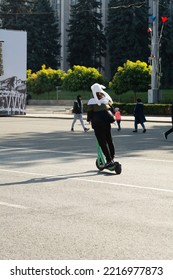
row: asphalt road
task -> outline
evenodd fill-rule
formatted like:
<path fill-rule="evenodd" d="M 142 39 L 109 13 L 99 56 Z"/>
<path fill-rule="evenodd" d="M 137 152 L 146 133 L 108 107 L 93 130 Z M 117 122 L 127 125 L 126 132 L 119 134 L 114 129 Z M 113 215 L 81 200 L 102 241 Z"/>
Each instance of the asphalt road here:
<path fill-rule="evenodd" d="M 96 147 L 94 134 L 92 130 L 84 134 L 79 123 L 76 124 L 74 133 L 70 132 L 71 120 L 5 117 L 0 117 L 0 218 L 0 260 L 26 260 L 46 260 L 55 259 L 59 260 L 66 259 L 70 260 L 83 259 L 115 259 L 119 260 L 136 259 L 143 260 L 162 259 L 173 260 L 173 135 L 170 135 L 167 141 L 163 139 L 162 133 L 169 128 L 169 124 L 159 123 L 147 123 L 147 133 L 143 134 L 141 128 L 137 134 L 132 133 L 134 123 L 127 121 L 122 122 L 122 130 L 117 133 L 117 127 L 112 124 L 112 131 L 116 149 L 117 160 L 121 162 L 123 171 L 121 175 L 106 171 L 99 172 L 95 166 L 96 154 Z"/>

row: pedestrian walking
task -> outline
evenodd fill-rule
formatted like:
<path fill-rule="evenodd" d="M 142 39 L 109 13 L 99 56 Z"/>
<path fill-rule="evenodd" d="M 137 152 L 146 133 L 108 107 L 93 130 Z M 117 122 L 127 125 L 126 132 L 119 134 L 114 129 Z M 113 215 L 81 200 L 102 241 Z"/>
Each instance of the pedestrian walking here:
<path fill-rule="evenodd" d="M 138 130 L 138 124 L 142 124 L 141 125 L 143 129 L 143 133 L 147 132 L 146 131 L 146 128 L 144 124 L 145 121 L 146 123 L 146 119 L 144 113 L 144 106 L 140 98 L 137 98 L 137 100 L 134 110 L 133 114 L 134 113 L 135 120 L 134 121 L 134 126 L 135 130 L 132 131 L 136 133 Z"/>
<path fill-rule="evenodd" d="M 117 106 L 115 109 L 115 118 L 118 128 L 117 130 L 120 131 L 121 129 L 121 113 L 119 108 Z"/>
<path fill-rule="evenodd" d="M 88 128 L 86 128 L 84 124 L 83 117 L 83 105 L 81 95 L 78 95 L 76 100 L 74 102 L 73 109 L 72 111 L 74 115 L 74 117 L 71 127 L 71 131 L 74 131 L 74 126 L 77 120 L 78 119 L 79 119 L 82 126 L 85 132 L 86 132 L 90 129 Z"/>
<path fill-rule="evenodd" d="M 112 103 L 113 103 L 111 97 L 104 91 L 105 87 L 101 85 L 96 83 L 91 86 L 91 89 L 93 94 L 93 98 L 92 98 L 88 101 L 87 112 L 87 121 L 91 123 L 92 127 L 94 130 L 96 138 L 99 144 L 106 159 L 106 163 L 103 168 L 115 166 L 114 165 L 114 161 L 115 149 L 111 133 L 111 123 L 115 122 L 114 114 L 110 111 Z"/>
<path fill-rule="evenodd" d="M 172 102 L 171 111 L 172 124 L 172 128 L 163 133 L 164 138 L 167 140 L 168 135 L 173 132 L 173 104 Z"/>

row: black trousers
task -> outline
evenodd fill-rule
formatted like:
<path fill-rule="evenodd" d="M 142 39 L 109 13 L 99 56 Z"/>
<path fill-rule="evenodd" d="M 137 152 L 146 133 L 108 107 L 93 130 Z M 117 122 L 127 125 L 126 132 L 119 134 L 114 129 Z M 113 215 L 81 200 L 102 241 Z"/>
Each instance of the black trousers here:
<path fill-rule="evenodd" d="M 115 154 L 115 150 L 112 138 L 111 131 L 111 126 L 108 122 L 108 124 L 104 124 L 92 127 L 94 128 L 94 131 L 98 142 L 106 158 L 106 161 L 109 162 L 113 159 Z"/>
<path fill-rule="evenodd" d="M 173 132 L 173 126 L 171 129 L 165 132 L 166 137 L 171 133 Z"/>

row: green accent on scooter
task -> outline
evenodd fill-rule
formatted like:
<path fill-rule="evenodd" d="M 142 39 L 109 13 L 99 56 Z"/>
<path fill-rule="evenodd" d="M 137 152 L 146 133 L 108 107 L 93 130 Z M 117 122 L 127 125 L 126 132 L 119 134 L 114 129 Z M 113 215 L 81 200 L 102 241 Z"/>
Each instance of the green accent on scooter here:
<path fill-rule="evenodd" d="M 105 168 L 104 166 L 106 162 L 106 160 L 101 148 L 98 142 L 98 141 L 96 142 L 97 148 L 97 152 L 96 167 L 101 171 L 105 169 L 107 169 L 111 171 L 115 171 L 117 173 L 115 174 L 120 174 L 122 172 L 122 168 L 120 163 L 119 162 L 115 162 L 115 165 L 114 166 Z"/>

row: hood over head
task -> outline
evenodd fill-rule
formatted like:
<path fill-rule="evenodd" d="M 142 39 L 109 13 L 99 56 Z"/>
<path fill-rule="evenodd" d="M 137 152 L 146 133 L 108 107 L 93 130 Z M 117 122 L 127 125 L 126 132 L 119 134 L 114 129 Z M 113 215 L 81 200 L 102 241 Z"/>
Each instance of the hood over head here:
<path fill-rule="evenodd" d="M 104 94 L 104 98 L 108 99 L 107 100 L 112 102 L 112 98 L 110 97 L 108 93 L 106 93 L 103 89 L 107 88 L 106 87 L 100 84 L 96 83 L 92 85 L 91 88 L 93 95 L 94 98 L 96 102 L 99 106 L 101 105 L 101 101 L 98 99 L 97 94 L 99 92 Z"/>

